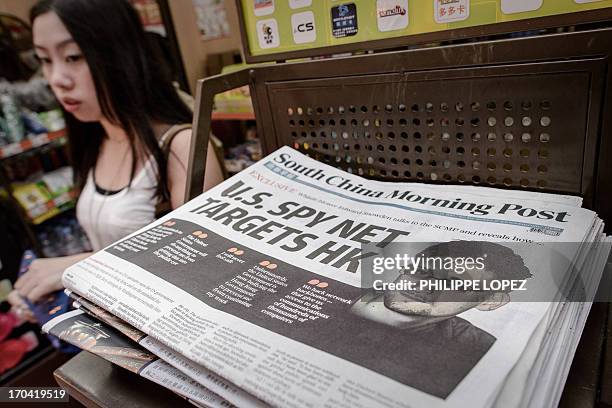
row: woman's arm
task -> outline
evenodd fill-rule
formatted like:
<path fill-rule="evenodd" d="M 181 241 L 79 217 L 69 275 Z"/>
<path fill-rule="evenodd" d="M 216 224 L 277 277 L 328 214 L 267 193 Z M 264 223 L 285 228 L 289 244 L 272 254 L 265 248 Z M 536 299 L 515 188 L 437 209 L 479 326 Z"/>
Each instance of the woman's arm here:
<path fill-rule="evenodd" d="M 66 268 L 91 255 L 92 251 L 69 256 L 52 258 L 47 258 L 35 259 L 30 266 L 27 272 L 16 281 L 14 287 L 20 295 L 27 298 L 33 302 L 37 302 L 44 296 L 63 288 L 61 281 L 62 274 Z"/>
<path fill-rule="evenodd" d="M 192 133 L 192 129 L 186 129 L 176 134 L 170 145 L 170 152 L 167 166 L 168 182 L 171 199 L 172 208 L 176 208 L 184 203 L 184 196 L 186 188 L 187 174 L 187 168 L 189 157 L 189 152 Z M 223 181 L 223 176 L 220 164 L 214 152 L 212 144 L 209 141 L 207 152 L 204 187 L 204 191 L 213 187 Z"/>

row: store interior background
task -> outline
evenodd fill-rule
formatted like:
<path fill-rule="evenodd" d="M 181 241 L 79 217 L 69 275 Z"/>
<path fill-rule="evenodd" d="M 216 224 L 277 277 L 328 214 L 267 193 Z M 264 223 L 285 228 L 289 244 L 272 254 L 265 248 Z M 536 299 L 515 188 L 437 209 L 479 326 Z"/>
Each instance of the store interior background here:
<path fill-rule="evenodd" d="M 4 266 L 0 270 L 0 386 L 58 386 L 52 372 L 73 356 L 56 350 L 35 324 L 16 324 L 7 319 L 8 305 L 4 300 L 8 289 L 2 280 L 14 282 L 24 251 L 29 248 L 44 256 L 67 254 L 71 251 L 80 252 L 75 247 L 86 245 L 84 236 L 75 224 L 74 209 L 74 195 L 70 185 L 56 185 L 57 191 L 52 191 L 44 182 L 45 174 L 56 172 L 55 181 L 62 175 L 56 171 L 67 167 L 66 140 L 60 128 L 50 133 L 54 137 L 38 138 L 39 146 L 18 142 L 0 147 L 0 258 Z M 236 69 L 242 62 L 238 12 L 235 0 L 222 0 L 222 6 L 230 33 L 214 39 L 202 39 L 193 0 L 130 0 L 140 13 L 148 31 L 158 34 L 163 33 L 161 42 L 178 86 L 191 95 L 195 95 L 197 79 Z M 257 138 L 254 115 L 247 86 L 217 96 L 212 117 L 212 132 L 219 141 L 218 147 L 224 153 L 224 163 L 227 176 L 238 172 L 261 157 L 261 147 Z M 587 327 L 584 334 L 587 344 L 584 350 L 599 350 L 602 327 L 609 318 L 606 334 L 612 333 L 612 314 L 607 314 L 607 305 L 596 304 L 596 316 L 607 316 Z M 8 13 L 28 23 L 30 7 L 38 0 L 0 0 L 0 16 Z M 38 345 L 30 350 L 24 350 L 17 339 L 34 335 Z M 612 401 L 612 386 L 602 392 L 602 400 Z M 577 371 L 572 374 L 577 377 L 589 377 L 590 373 Z M 19 359 L 2 359 L 10 355 L 18 355 Z M 126 382 L 134 380 L 126 374 L 123 378 Z M 609 375 L 604 381 L 612 382 Z M 39 189 L 41 181 L 44 192 Z M 584 355 L 578 354 L 577 361 Z"/>
<path fill-rule="evenodd" d="M 34 136 L 26 128 L 22 140 L 11 143 L 9 139 L 0 142 L 0 225 L 1 246 L 0 290 L 0 358 L 0 386 L 57 386 L 52 372 L 72 355 L 57 352 L 35 324 L 16 322 L 7 317 L 9 308 L 5 298 L 16 277 L 25 252 L 29 249 L 39 256 L 51 256 L 66 255 L 87 249 L 86 237 L 78 225 L 74 214 L 75 196 L 70 179 L 65 171 L 68 167 L 65 135 L 62 129 L 55 128 Z M 194 3 L 190 0 L 130 0 L 141 16 L 145 29 L 153 34 L 173 73 L 177 86 L 188 94 L 194 95 L 198 79 L 240 66 L 242 60 L 239 21 L 235 2 L 226 0 L 219 5 L 227 31 L 218 38 L 204 39 L 199 28 Z M 254 116 L 247 86 L 219 96 L 216 102 L 217 109 L 213 114 L 212 131 L 218 141 L 216 147 L 224 154 L 225 174 L 230 175 L 243 169 L 261 157 L 261 148 L 257 139 Z M 29 11 L 37 0 L 0 0 L 0 17 L 8 15 L 16 17 L 29 24 Z M 23 346 L 21 338 L 36 338 L 37 346 Z M 57 107 L 36 107 L 40 111 Z M 24 82 L 29 78 L 20 78 L 18 82 Z"/>
<path fill-rule="evenodd" d="M 215 68 L 215 62 L 209 60 L 219 58 L 218 54 L 236 53 L 240 55 L 241 45 L 237 10 L 233 1 L 225 1 L 223 5 L 225 10 L 230 31 L 229 35 L 216 39 L 202 40 L 198 29 L 196 13 L 192 2 L 188 0 L 180 0 L 176 1 L 163 1 L 159 2 L 161 6 L 167 5 L 171 15 L 172 22 L 180 48 L 182 61 L 191 91 L 195 93 L 195 86 L 197 79 L 202 78 L 208 73 L 207 64 L 211 64 Z M 35 4 L 37 0 L 1 0 L 0 5 L 0 12 L 16 16 L 28 23 L 29 17 L 29 10 Z M 135 0 L 131 2 L 138 8 L 147 8 L 156 1 L 143 0 L 145 1 Z"/>

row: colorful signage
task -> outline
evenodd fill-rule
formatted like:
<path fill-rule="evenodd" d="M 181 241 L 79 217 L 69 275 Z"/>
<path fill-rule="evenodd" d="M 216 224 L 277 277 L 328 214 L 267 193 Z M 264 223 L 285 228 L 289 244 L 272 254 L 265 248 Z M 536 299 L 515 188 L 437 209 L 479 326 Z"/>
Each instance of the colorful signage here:
<path fill-rule="evenodd" d="M 612 7 L 612 0 L 313 0 L 240 0 L 247 37 L 248 55 L 259 56 L 282 53 L 398 37 L 403 37 L 433 32 L 529 19 Z M 526 31 L 531 27 L 525 24 Z"/>

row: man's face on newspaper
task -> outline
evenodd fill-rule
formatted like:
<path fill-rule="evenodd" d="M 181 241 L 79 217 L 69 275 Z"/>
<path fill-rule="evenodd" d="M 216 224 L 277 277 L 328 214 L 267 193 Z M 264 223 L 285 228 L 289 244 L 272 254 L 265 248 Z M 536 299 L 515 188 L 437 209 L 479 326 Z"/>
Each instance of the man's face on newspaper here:
<path fill-rule="evenodd" d="M 389 290 L 384 293 L 384 303 L 387 308 L 406 315 L 439 317 L 448 316 L 454 316 L 472 308 L 477 308 L 481 310 L 493 310 L 508 302 L 509 295 L 505 293 L 470 290 L 462 288 L 449 290 L 444 288 L 452 287 L 452 281 L 467 280 L 488 281 L 495 278 L 495 274 L 486 269 L 472 271 L 459 274 L 453 270 L 427 270 L 421 269 L 413 273 L 401 274 L 394 282 L 414 282 L 416 290 Z M 424 289 L 418 289 L 424 280 L 432 283 Z"/>

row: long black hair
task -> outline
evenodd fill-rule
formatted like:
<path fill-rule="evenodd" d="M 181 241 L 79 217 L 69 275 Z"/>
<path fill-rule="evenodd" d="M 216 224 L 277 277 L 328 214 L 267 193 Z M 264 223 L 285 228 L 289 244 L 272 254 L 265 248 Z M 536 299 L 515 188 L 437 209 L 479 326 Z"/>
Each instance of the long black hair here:
<path fill-rule="evenodd" d="M 158 184 L 155 196 L 162 200 L 169 198 L 166 158 L 160 148 L 152 126 L 153 122 L 168 124 L 191 123 L 192 113 L 179 97 L 170 79 L 169 74 L 148 41 L 137 13 L 127 0 L 41 0 L 30 11 L 31 23 L 39 16 L 48 12 L 55 12 L 80 48 L 90 69 L 103 115 L 112 123 L 124 129 L 128 136 L 133 156 L 130 184 L 135 175 L 137 158 L 151 155 L 156 159 L 158 170 Z M 72 114 L 65 112 L 71 160 L 74 169 L 75 185 L 80 191 L 84 187 L 88 173 L 95 165 L 105 133 L 99 122 L 80 122 Z"/>

